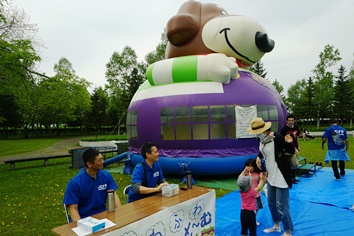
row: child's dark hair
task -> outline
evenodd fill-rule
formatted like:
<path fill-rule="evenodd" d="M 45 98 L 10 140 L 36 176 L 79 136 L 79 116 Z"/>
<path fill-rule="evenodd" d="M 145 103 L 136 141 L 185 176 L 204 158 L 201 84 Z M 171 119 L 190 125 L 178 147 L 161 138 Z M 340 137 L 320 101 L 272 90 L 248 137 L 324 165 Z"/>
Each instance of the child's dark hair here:
<path fill-rule="evenodd" d="M 256 163 L 256 160 L 252 158 L 251 158 L 247 160 L 246 160 L 245 164 L 245 168 L 247 166 L 251 166 L 253 167 L 255 172 L 259 173 L 262 172 L 258 167 Z"/>

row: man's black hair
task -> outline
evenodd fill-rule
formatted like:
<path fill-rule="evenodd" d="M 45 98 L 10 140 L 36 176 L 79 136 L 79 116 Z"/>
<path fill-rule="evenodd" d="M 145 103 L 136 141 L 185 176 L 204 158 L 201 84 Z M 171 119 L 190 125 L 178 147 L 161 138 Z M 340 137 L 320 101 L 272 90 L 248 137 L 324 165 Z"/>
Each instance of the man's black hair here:
<path fill-rule="evenodd" d="M 141 148 L 141 154 L 144 159 L 146 159 L 147 155 L 146 157 L 146 153 L 150 153 L 150 155 L 152 151 L 152 147 L 156 146 L 155 147 L 157 146 L 151 142 L 146 142 L 148 143 L 143 144 Z"/>
<path fill-rule="evenodd" d="M 337 124 L 338 122 L 336 118 L 330 118 L 329 123 L 332 124 Z"/>
<path fill-rule="evenodd" d="M 95 159 L 100 153 L 97 149 L 91 148 L 87 149 L 83 154 L 82 157 L 85 164 L 87 166 L 86 162 L 94 163 Z"/>
<path fill-rule="evenodd" d="M 295 121 L 295 116 L 293 114 L 289 114 L 289 116 L 288 114 L 286 120 L 290 119 L 288 118 L 293 118 Z"/>

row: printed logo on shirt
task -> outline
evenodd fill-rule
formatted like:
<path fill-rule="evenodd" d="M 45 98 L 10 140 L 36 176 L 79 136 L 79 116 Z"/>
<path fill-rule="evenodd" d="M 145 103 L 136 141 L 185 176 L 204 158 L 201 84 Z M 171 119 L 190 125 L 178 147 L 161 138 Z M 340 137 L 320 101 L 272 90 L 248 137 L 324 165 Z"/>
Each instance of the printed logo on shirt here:
<path fill-rule="evenodd" d="M 155 172 L 153 176 L 156 177 L 160 176 L 159 175 L 159 172 L 157 172 L 159 171 Z"/>
<path fill-rule="evenodd" d="M 105 190 L 107 188 L 107 184 L 102 184 L 104 185 L 99 185 L 98 188 L 98 190 Z"/>
<path fill-rule="evenodd" d="M 341 136 L 344 136 L 344 130 L 334 130 L 334 132 L 335 132 Z"/>

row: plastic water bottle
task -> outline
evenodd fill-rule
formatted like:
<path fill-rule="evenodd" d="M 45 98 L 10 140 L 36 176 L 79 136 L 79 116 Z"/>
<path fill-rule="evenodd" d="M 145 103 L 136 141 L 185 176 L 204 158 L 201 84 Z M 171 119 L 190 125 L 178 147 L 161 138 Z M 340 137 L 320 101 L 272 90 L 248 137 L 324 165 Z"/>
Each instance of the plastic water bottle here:
<path fill-rule="evenodd" d="M 190 171 L 186 171 L 187 188 L 189 189 L 192 189 L 192 172 Z"/>
<path fill-rule="evenodd" d="M 115 203 L 114 194 L 114 190 L 107 190 L 108 193 L 107 198 L 107 208 L 108 212 L 114 212 L 115 210 Z"/>

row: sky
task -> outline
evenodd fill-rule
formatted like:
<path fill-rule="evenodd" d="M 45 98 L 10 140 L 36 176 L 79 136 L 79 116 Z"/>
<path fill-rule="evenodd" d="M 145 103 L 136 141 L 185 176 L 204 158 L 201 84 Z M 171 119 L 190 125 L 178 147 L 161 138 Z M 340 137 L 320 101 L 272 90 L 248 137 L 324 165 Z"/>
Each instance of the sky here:
<path fill-rule="evenodd" d="M 49 76 L 54 75 L 53 67 L 63 57 L 67 58 L 71 63 L 78 76 L 93 83 L 93 87 L 103 86 L 107 83 L 105 77 L 106 65 L 114 52 L 121 52 L 126 45 L 134 49 L 138 57 L 138 61 L 142 61 L 149 52 L 154 51 L 160 41 L 162 33 L 169 19 L 176 14 L 179 8 L 187 0 L 41 0 L 12 0 L 14 6 L 24 10 L 30 18 L 30 22 L 36 24 L 38 28 L 37 38 L 45 45 L 40 54 L 43 60 L 38 66 L 39 70 Z M 349 71 L 353 63 L 354 41 L 354 0 L 301 0 L 295 1 L 273 0 L 207 0 L 198 0 L 203 3 L 215 3 L 221 6 L 231 15 L 244 15 L 255 19 L 267 30 L 268 34 L 275 42 L 275 47 L 272 52 L 265 54 L 261 60 L 267 72 L 267 77 L 272 83 L 276 78 L 283 87 L 285 91 L 298 80 L 306 79 L 312 75 L 312 71 L 319 62 L 319 55 L 328 44 L 339 50 L 342 60 L 331 69 L 336 75 L 341 64 Z"/>

